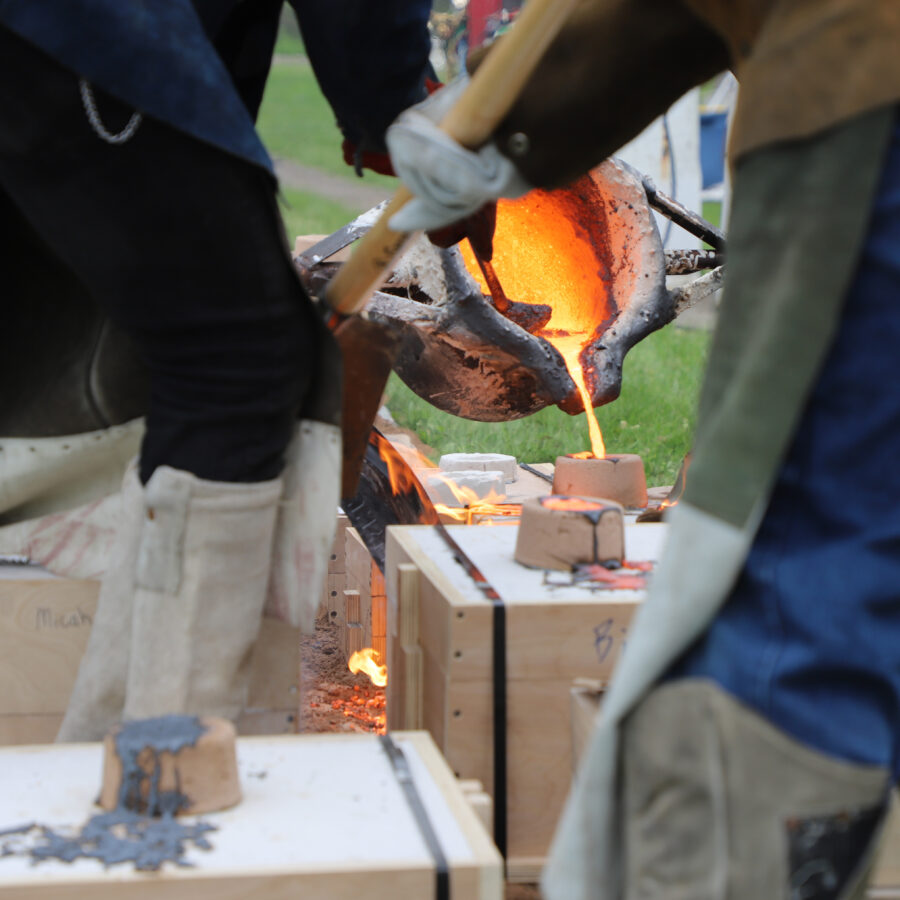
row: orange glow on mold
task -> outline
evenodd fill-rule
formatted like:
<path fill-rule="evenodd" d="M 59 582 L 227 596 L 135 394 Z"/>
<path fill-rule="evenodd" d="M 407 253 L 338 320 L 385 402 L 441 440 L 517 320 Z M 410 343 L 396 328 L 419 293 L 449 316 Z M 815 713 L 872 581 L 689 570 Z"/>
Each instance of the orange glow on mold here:
<path fill-rule="evenodd" d="M 601 510 L 604 508 L 604 504 L 598 502 L 572 497 L 559 496 L 557 495 L 544 498 L 540 501 L 542 506 L 549 509 L 564 511 L 587 512 L 585 511 Z"/>

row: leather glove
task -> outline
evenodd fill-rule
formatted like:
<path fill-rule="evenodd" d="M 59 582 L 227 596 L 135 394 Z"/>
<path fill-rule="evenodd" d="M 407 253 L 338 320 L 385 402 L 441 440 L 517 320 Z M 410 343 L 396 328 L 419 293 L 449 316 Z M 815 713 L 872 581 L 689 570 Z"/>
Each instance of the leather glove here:
<path fill-rule="evenodd" d="M 442 131 L 437 125 L 465 89 L 467 78 L 461 78 L 400 115 L 387 131 L 386 140 L 395 172 L 416 197 L 391 218 L 389 224 L 392 229 L 403 232 L 436 229 L 465 218 L 480 209 L 485 203 L 502 197 L 515 198 L 527 193 L 531 188 L 510 160 L 501 154 L 492 141 L 476 151 L 467 150 Z"/>
<path fill-rule="evenodd" d="M 390 176 L 396 175 L 386 149 L 359 148 L 355 142 L 345 137 L 342 143 L 342 155 L 345 163 L 353 168 L 358 176 L 362 177 L 364 168 L 379 174 Z M 426 76 L 424 80 L 425 89 L 428 95 L 442 89 L 445 85 L 441 82 Z"/>
<path fill-rule="evenodd" d="M 378 174 L 389 176 L 395 175 L 388 152 L 373 150 L 360 150 L 357 145 L 348 139 L 344 139 L 342 143 L 342 155 L 345 163 L 354 168 L 358 176 L 362 176 L 362 169 L 368 169 Z"/>

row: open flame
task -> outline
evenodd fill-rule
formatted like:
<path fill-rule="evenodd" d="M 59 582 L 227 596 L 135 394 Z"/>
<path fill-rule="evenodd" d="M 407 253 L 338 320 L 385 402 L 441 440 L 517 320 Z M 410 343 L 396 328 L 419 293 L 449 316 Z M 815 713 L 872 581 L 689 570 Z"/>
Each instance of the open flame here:
<path fill-rule="evenodd" d="M 365 648 L 353 653 L 348 662 L 348 668 L 353 673 L 363 672 L 372 682 L 376 687 L 384 687 L 387 683 L 387 666 L 380 663 L 381 656 L 379 652 L 373 648 Z"/>
<path fill-rule="evenodd" d="M 441 479 L 448 487 L 459 506 L 435 503 L 434 508 L 437 513 L 460 523 L 470 525 L 478 521 L 484 524 L 491 524 L 482 520 L 492 517 L 519 517 L 521 513 L 521 504 L 507 502 L 504 496 L 492 490 L 486 497 L 479 497 L 474 490 L 453 480 L 449 475 L 439 470 L 435 463 L 415 448 L 392 443 L 386 439 L 380 439 L 378 443 L 379 454 L 386 464 L 392 490 L 395 494 L 413 490 L 421 496 L 428 496 L 415 474 L 415 469 L 429 469 L 429 474 Z"/>
<path fill-rule="evenodd" d="M 453 478 L 442 472 L 434 473 L 449 488 L 459 506 L 451 506 L 437 502 L 434 507 L 439 514 L 464 524 L 471 525 L 475 520 L 493 516 L 502 517 L 519 517 L 521 513 L 521 504 L 507 502 L 504 495 L 498 494 L 492 489 L 485 497 L 481 497 L 470 487 L 458 484 Z"/>
<path fill-rule="evenodd" d="M 546 304 L 552 308 L 553 314 L 544 328 L 535 333 L 558 349 L 581 398 L 588 422 L 592 456 L 605 459 L 606 452 L 587 382 L 591 369 L 585 370 L 581 360 L 583 352 L 615 318 L 618 308 L 609 293 L 610 253 L 604 205 L 597 186 L 588 175 L 573 184 L 576 193 L 597 196 L 590 218 L 574 204 L 567 192 L 533 191 L 518 200 L 499 201 L 492 265 L 509 299 L 530 304 Z M 485 294 L 491 294 L 468 240 L 459 245 L 465 265 Z"/>
<path fill-rule="evenodd" d="M 426 465 L 433 465 L 421 454 L 412 448 L 401 447 L 393 444 L 374 430 L 370 436 L 370 440 L 374 440 L 379 456 L 385 464 L 392 493 L 396 495 L 414 492 L 423 502 L 423 506 L 427 507 L 431 505 L 423 487 L 412 470 L 413 465 L 417 464 L 417 458 L 425 461 Z"/>

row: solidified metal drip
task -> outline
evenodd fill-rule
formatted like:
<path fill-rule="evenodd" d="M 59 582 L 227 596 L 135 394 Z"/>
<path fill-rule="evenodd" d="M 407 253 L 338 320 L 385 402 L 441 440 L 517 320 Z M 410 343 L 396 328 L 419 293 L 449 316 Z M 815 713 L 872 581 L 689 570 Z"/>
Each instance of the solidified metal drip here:
<path fill-rule="evenodd" d="M 189 824 L 178 821 L 174 815 L 190 801 L 179 791 L 162 791 L 159 786 L 160 768 L 159 755 L 166 752 L 176 754 L 186 747 L 194 746 L 205 730 L 198 718 L 186 716 L 167 716 L 125 723 L 115 737 L 116 752 L 124 768 L 117 809 L 93 816 L 80 828 L 67 833 L 36 823 L 0 830 L 0 858 L 13 855 L 28 855 L 37 863 L 51 858 L 71 863 L 78 858 L 96 859 L 108 866 L 131 862 L 139 871 L 156 871 L 167 861 L 182 867 L 192 866 L 184 857 L 189 845 L 206 850 L 212 849 L 206 837 L 216 826 L 202 822 Z M 153 755 L 152 771 L 148 773 L 137 761 L 148 751 Z M 148 787 L 146 799 L 143 790 L 145 783 Z"/>
<path fill-rule="evenodd" d="M 171 715 L 123 723 L 115 737 L 116 752 L 121 762 L 123 771 L 118 800 L 118 809 L 128 810 L 156 817 L 172 817 L 189 804 L 189 798 L 179 791 L 161 791 L 159 786 L 160 772 L 160 754 L 168 752 L 174 756 L 186 747 L 193 747 L 206 730 L 197 717 Z M 139 763 L 139 757 L 146 751 L 152 754 L 153 771 L 150 775 Z M 146 783 L 147 788 L 145 800 L 143 787 Z"/>
<path fill-rule="evenodd" d="M 121 809 L 93 816 L 74 836 L 67 836 L 45 826 L 35 826 L 40 831 L 38 842 L 28 851 L 35 862 L 51 859 L 71 862 L 79 858 L 97 859 L 106 866 L 132 862 L 139 871 L 156 871 L 166 862 L 171 862 L 181 867 L 192 867 L 184 857 L 188 844 L 207 851 L 212 847 L 204 836 L 209 832 L 216 830 L 216 826 L 206 823 L 184 824 L 169 816 L 155 818 Z"/>

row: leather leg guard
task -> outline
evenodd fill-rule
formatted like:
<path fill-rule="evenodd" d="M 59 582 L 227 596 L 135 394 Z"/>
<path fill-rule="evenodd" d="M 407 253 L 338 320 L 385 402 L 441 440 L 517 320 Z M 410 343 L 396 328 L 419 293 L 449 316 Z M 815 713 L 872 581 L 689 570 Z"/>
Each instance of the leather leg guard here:
<path fill-rule="evenodd" d="M 624 833 L 625 900 L 762 900 L 851 900 L 864 888 L 884 817 L 890 775 L 886 769 L 843 762 L 799 744 L 707 680 L 689 679 L 665 684 L 652 691 L 623 725 L 621 814 Z"/>
<path fill-rule="evenodd" d="M 117 524 L 118 532 L 111 550 L 109 566 L 103 579 L 87 648 L 83 657 L 57 740 L 63 742 L 100 740 L 112 726 L 121 719 L 124 705 L 132 624 L 135 568 L 144 517 L 143 490 L 137 475 L 136 465 L 132 465 L 126 473 L 123 483 Z"/>
<path fill-rule="evenodd" d="M 281 478 L 259 483 L 228 483 L 207 481 L 163 465 L 155 470 L 144 491 L 145 514 L 136 563 L 134 606 L 124 718 L 133 719 L 174 713 L 215 715 L 235 719 L 245 704 L 248 685 L 250 656 L 258 634 L 269 576 L 274 528 L 282 486 Z"/>

